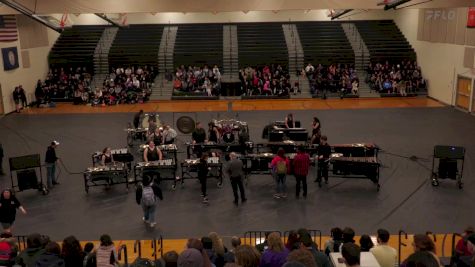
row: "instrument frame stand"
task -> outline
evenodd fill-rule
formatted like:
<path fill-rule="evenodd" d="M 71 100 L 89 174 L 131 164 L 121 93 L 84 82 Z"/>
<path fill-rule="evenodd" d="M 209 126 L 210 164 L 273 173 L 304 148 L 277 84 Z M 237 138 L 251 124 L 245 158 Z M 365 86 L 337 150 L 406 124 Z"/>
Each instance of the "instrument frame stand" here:
<path fill-rule="evenodd" d="M 463 182 L 462 182 L 465 157 L 465 153 L 466 151 L 464 147 L 450 146 L 442 146 L 438 145 L 434 147 L 434 153 L 432 159 L 431 178 L 430 176 L 432 186 L 436 187 L 440 185 L 439 179 L 447 179 L 456 180 L 457 185 L 459 189 L 463 189 Z M 444 171 L 447 176 L 440 176 L 441 172 L 441 164 L 444 160 L 446 165 Z M 451 162 L 452 168 L 456 167 L 454 173 L 450 173 L 451 170 L 454 171 L 454 169 L 450 169 L 450 164 Z M 439 169 L 435 170 L 436 166 Z M 457 154 L 458 151 L 461 154 Z"/>
<path fill-rule="evenodd" d="M 218 180 L 217 185 L 217 187 L 221 189 L 223 186 L 223 175 L 224 177 L 223 168 L 223 162 L 219 161 L 221 162 L 215 163 L 208 163 L 208 164 L 211 169 L 208 173 L 207 178 L 207 179 L 211 178 L 215 178 Z M 193 176 L 192 173 L 197 173 L 197 166 L 189 163 L 185 161 L 180 162 L 181 168 L 181 186 L 184 187 L 184 180 L 187 179 L 198 179 L 198 176 Z M 214 174 L 214 170 L 217 170 L 217 174 Z"/>
<path fill-rule="evenodd" d="M 114 166 L 110 169 L 98 170 L 91 171 L 87 170 L 83 173 L 84 184 L 86 193 L 89 194 L 89 188 L 92 187 L 103 186 L 109 188 L 114 185 L 121 184 L 126 184 L 126 191 L 130 190 L 129 189 L 129 169 L 127 168 L 127 164 L 119 162 L 124 165 L 119 169 Z M 122 177 L 124 181 L 114 181 L 113 177 Z M 94 172 L 96 175 L 99 173 L 99 177 L 92 177 Z M 100 181 L 105 181 L 105 183 L 96 183 Z"/>
<path fill-rule="evenodd" d="M 154 172 L 159 173 L 159 179 L 160 183 L 163 181 L 173 181 L 172 188 L 171 186 L 172 191 L 176 191 L 176 186 L 180 179 L 177 179 L 176 175 L 178 168 L 176 157 L 176 151 L 170 151 L 175 155 L 174 158 L 168 158 L 168 160 L 172 160 L 172 165 L 164 165 L 144 166 L 140 166 L 137 162 L 133 168 L 133 173 L 134 179 L 132 183 L 137 184 L 142 181 L 139 177 L 143 177 L 144 171 L 145 169 L 149 168 L 148 172 Z M 173 174 L 170 176 L 166 176 L 162 174 L 166 171 Z M 154 169 L 153 171 L 149 170 Z"/>
<path fill-rule="evenodd" d="M 35 173 L 35 177 L 37 182 L 36 187 L 32 186 L 24 189 L 28 190 L 29 189 L 36 189 L 41 192 L 45 195 L 49 194 L 49 190 L 43 182 L 42 173 L 41 159 L 39 154 L 34 154 L 30 155 L 16 157 L 9 157 L 9 164 L 11 183 L 11 188 L 13 192 L 21 192 L 24 190 L 20 190 L 19 181 L 19 176 L 18 178 L 19 171 L 29 171 L 33 170 Z M 14 178 L 13 173 L 16 172 L 17 180 L 17 184 L 14 183 Z M 39 181 L 36 175 L 36 169 L 38 169 L 40 174 Z M 17 162 L 23 159 L 29 159 L 27 164 L 24 162 Z"/>

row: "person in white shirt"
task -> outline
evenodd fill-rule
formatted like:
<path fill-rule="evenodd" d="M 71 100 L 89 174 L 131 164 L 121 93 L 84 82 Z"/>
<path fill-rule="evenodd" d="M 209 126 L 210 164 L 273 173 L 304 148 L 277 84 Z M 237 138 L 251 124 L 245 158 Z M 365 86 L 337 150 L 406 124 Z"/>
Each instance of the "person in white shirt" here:
<path fill-rule="evenodd" d="M 370 249 L 370 251 L 374 256 L 378 262 L 381 267 L 395 267 L 397 260 L 397 251 L 393 248 L 388 245 L 388 240 L 389 242 L 390 235 L 388 231 L 384 229 L 378 229 L 377 234 L 377 239 L 378 245 Z"/>
<path fill-rule="evenodd" d="M 310 63 L 309 62 L 305 69 L 305 72 L 308 73 L 314 72 L 315 69 L 314 66 Z"/>
<path fill-rule="evenodd" d="M 177 138 L 177 131 L 170 127 L 170 125 L 166 125 L 165 124 L 163 133 L 164 139 L 164 144 L 170 144 L 174 143 L 176 136 Z"/>

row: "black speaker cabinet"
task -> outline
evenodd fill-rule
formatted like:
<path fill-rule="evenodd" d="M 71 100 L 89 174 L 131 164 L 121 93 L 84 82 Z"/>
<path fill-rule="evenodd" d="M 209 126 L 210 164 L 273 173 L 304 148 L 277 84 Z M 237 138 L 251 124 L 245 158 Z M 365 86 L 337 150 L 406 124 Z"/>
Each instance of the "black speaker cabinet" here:
<path fill-rule="evenodd" d="M 446 146 L 438 145 L 434 147 L 434 156 L 435 158 L 448 159 L 464 159 L 465 149 L 464 147 L 450 146 Z"/>

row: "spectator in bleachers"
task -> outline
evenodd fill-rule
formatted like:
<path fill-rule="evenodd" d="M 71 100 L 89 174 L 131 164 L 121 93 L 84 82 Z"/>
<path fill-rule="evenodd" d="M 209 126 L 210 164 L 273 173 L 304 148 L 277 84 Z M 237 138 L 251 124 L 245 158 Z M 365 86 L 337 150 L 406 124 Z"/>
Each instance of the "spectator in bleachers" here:
<path fill-rule="evenodd" d="M 268 248 L 264 252 L 261 258 L 259 267 L 280 267 L 284 264 L 289 253 L 288 249 L 284 245 L 281 239 L 279 233 L 274 232 L 269 235 L 267 239 L 268 243 Z"/>
<path fill-rule="evenodd" d="M 360 265 L 360 248 L 356 245 L 353 243 L 347 243 L 342 246 L 341 251 L 342 256 L 345 261 L 345 265 L 348 267 L 359 267 Z"/>
<path fill-rule="evenodd" d="M 234 236 L 232 237 L 231 238 L 231 249 L 226 252 L 224 256 L 225 263 L 234 263 L 235 261 L 235 253 L 234 253 L 237 247 L 241 245 L 241 240 L 239 237 L 235 236 Z"/>
<path fill-rule="evenodd" d="M 314 261 L 317 267 L 331 267 L 330 261 L 329 260 L 327 256 L 323 253 L 319 251 L 312 239 L 309 233 L 308 232 L 300 236 L 300 240 L 302 245 L 302 249 L 304 249 L 310 252 L 314 259 Z"/>
<path fill-rule="evenodd" d="M 436 260 L 438 264 L 436 265 L 441 266 L 440 262 L 435 250 L 435 245 L 433 241 L 428 235 L 424 234 L 417 234 L 413 236 L 413 241 L 412 245 L 415 253 L 420 252 L 424 252 L 429 253 L 432 257 L 432 258 Z M 404 267 L 409 267 L 409 258 L 408 258 L 400 265 Z"/>
<path fill-rule="evenodd" d="M 45 252 L 43 244 L 42 236 L 37 233 L 33 233 L 35 234 L 30 234 L 27 238 L 27 248 L 21 252 L 18 256 L 15 261 L 17 265 L 24 267 L 34 267 L 37 260 L 40 256 L 41 255 Z"/>
<path fill-rule="evenodd" d="M 424 251 L 419 251 L 412 254 L 407 258 L 403 264 L 404 266 L 411 267 L 440 267 L 440 263 L 436 260 L 430 252 Z"/>
<path fill-rule="evenodd" d="M 36 259 L 35 266 L 38 267 L 61 267 L 65 266 L 65 262 L 61 257 L 60 255 L 61 251 L 59 244 L 55 242 L 50 241 L 45 247 L 45 252 Z"/>
<path fill-rule="evenodd" d="M 329 239 L 325 244 L 325 254 L 328 255 L 332 252 L 339 252 L 340 247 L 343 242 L 343 238 L 342 236 L 343 232 L 342 231 L 339 227 L 336 227 L 331 229 L 331 235 L 332 239 Z"/>
<path fill-rule="evenodd" d="M 66 266 L 71 267 L 81 267 L 83 266 L 83 262 L 85 255 L 79 242 L 74 236 L 67 236 L 63 241 L 62 245 L 61 256 L 64 260 Z"/>
<path fill-rule="evenodd" d="M 226 247 L 225 247 L 221 238 L 216 232 L 212 232 L 208 235 L 212 242 L 212 249 L 216 255 L 217 257 L 216 261 L 212 262 L 217 266 L 215 267 L 220 267 L 224 266 L 225 262 L 225 261 L 224 257 L 226 252 L 228 251 Z"/>
<path fill-rule="evenodd" d="M 290 252 L 287 258 L 287 262 L 297 262 L 302 264 L 303 266 L 308 267 L 319 267 L 321 266 L 317 266 L 314 258 L 311 252 L 303 248 L 299 249 L 297 249 Z"/>
<path fill-rule="evenodd" d="M 427 90 L 426 80 L 422 76 L 421 70 L 415 61 L 404 61 L 404 60 L 397 64 L 390 64 L 388 60 L 384 64 L 380 63 L 370 63 L 367 69 L 368 76 L 367 77 L 367 81 L 372 89 L 380 92 L 398 94 L 405 97 L 409 93 L 413 93 L 419 91 Z"/>
<path fill-rule="evenodd" d="M 175 75 L 174 86 L 175 93 L 194 94 L 201 95 L 214 96 L 219 95 L 221 87 L 221 74 L 219 69 L 217 65 L 214 65 L 213 69 L 210 69 L 207 64 L 202 67 L 196 66 L 189 66 L 186 69 L 184 65 L 182 65 L 176 70 Z"/>
<path fill-rule="evenodd" d="M 394 267 L 396 263 L 397 259 L 397 251 L 393 248 L 388 245 L 388 240 L 389 242 L 390 235 L 388 231 L 384 229 L 377 229 L 377 239 L 378 245 L 370 249 L 370 251 L 375 257 L 381 267 Z"/>
<path fill-rule="evenodd" d="M 355 233 L 353 229 L 349 227 L 345 227 L 342 232 L 342 234 L 343 244 L 350 243 L 355 243 L 354 236 L 355 238 Z M 341 249 L 340 250 L 341 252 Z"/>
<path fill-rule="evenodd" d="M 327 91 L 336 92 L 340 92 L 341 96 L 350 93 L 350 92 L 356 94 L 358 90 L 357 89 L 359 85 L 359 80 L 356 72 L 353 66 L 341 64 L 333 64 L 329 66 L 325 67 L 320 64 L 315 68 L 308 68 L 311 70 L 307 72 L 308 66 L 305 69 L 305 74 L 309 80 L 310 87 L 311 93 L 317 95 L 321 94 L 325 95 Z"/>
<path fill-rule="evenodd" d="M 241 69 L 239 74 L 241 83 L 242 92 L 246 95 L 264 95 L 287 96 L 289 95 L 292 88 L 290 81 L 290 76 L 287 70 L 280 65 L 271 65 L 270 67 L 266 65 L 267 66 L 254 68 L 250 67 L 246 67 L 245 69 Z M 296 92 L 298 90 L 292 90 Z"/>
<path fill-rule="evenodd" d="M 109 235 L 102 235 L 100 238 L 100 244 L 99 248 L 95 251 L 96 257 L 96 266 L 99 267 L 111 267 L 115 266 L 118 262 L 117 260 L 117 256 L 115 248 L 111 238 Z"/>
<path fill-rule="evenodd" d="M 361 236 L 359 241 L 361 250 L 363 252 L 369 252 L 371 248 L 375 247 L 372 241 L 370 236 L 365 234 Z"/>
<path fill-rule="evenodd" d="M 285 245 L 288 250 L 291 251 L 300 247 L 300 240 L 297 232 L 295 231 L 290 231 L 288 237 L 287 236 L 287 241 Z"/>
<path fill-rule="evenodd" d="M 169 251 L 165 253 L 164 253 L 163 257 L 160 260 L 162 264 L 163 265 L 155 265 L 158 267 L 177 267 L 177 263 L 179 255 L 178 254 L 176 251 Z"/>
<path fill-rule="evenodd" d="M 177 266 L 180 267 L 205 267 L 203 260 L 202 254 L 196 249 L 194 248 L 189 248 L 185 250 L 178 256 L 177 262 Z"/>
<path fill-rule="evenodd" d="M 10 267 L 14 265 L 15 263 L 15 259 L 18 253 L 19 248 L 16 242 L 16 240 L 10 232 L 3 232 L 0 236 L 0 266 L 6 266 Z"/>
<path fill-rule="evenodd" d="M 83 267 L 95 267 L 96 265 L 96 256 L 93 250 L 94 250 L 94 244 L 91 242 L 89 242 L 85 244 L 84 248 L 84 252 Z"/>
<path fill-rule="evenodd" d="M 258 250 L 254 247 L 247 245 L 239 245 L 235 250 L 235 263 L 241 267 L 256 267 L 260 266 L 260 262 L 261 256 Z"/>
<path fill-rule="evenodd" d="M 208 255 L 204 249 L 203 244 L 200 240 L 193 238 L 192 238 L 188 240 L 187 243 L 186 247 L 189 249 L 195 249 L 199 251 L 200 252 L 203 264 L 203 267 L 211 267 L 212 265 L 211 261 L 209 259 Z M 179 262 L 178 265 L 180 266 Z"/>

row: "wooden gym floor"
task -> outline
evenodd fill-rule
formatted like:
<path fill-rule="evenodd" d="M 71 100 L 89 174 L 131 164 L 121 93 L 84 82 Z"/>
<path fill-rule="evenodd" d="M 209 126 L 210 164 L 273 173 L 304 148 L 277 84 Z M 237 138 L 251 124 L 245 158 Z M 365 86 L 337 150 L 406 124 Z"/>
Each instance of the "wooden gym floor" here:
<path fill-rule="evenodd" d="M 142 109 L 146 112 L 212 112 L 227 111 L 230 107 L 233 111 L 272 110 L 330 110 L 353 109 L 392 108 L 436 107 L 441 107 L 445 105 L 430 98 L 415 98 L 396 98 L 352 99 L 296 99 L 274 100 L 181 100 L 153 101 L 142 104 L 121 105 L 100 107 L 93 107 L 85 105 L 73 105 L 70 103 L 58 103 L 55 108 L 31 108 L 23 112 L 29 114 L 54 114 L 77 113 L 112 113 L 137 112 Z"/>

